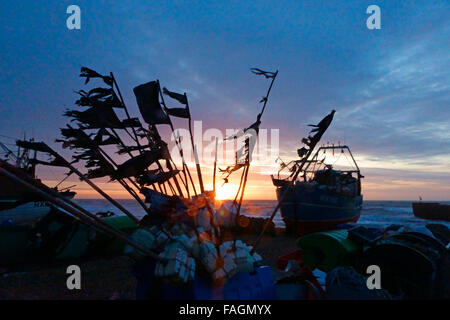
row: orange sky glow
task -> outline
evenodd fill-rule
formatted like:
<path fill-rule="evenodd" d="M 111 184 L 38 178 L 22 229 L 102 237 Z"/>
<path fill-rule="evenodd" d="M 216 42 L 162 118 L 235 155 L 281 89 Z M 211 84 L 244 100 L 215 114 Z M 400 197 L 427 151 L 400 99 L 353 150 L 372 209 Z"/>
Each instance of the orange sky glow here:
<path fill-rule="evenodd" d="M 361 166 L 361 172 L 365 177 L 362 181 L 362 190 L 365 200 L 417 200 L 420 196 L 425 200 L 448 200 L 450 197 L 450 185 L 424 179 L 423 180 L 390 177 L 389 175 L 383 176 L 376 175 L 372 176 L 365 172 L 370 170 Z M 275 188 L 272 183 L 270 175 L 265 169 L 255 166 L 250 169 L 244 200 L 276 200 Z M 227 184 L 224 184 L 219 173 L 216 178 L 216 192 L 218 200 L 229 199 L 234 199 L 238 187 L 241 172 L 237 172 L 232 175 Z M 131 197 L 118 183 L 108 182 L 99 178 L 95 183 L 111 196 L 117 199 L 130 199 Z M 96 199 L 101 197 L 86 184 L 74 179 L 63 184 L 66 186 L 77 184 L 73 189 L 77 192 L 77 199 Z M 212 169 L 209 167 L 202 167 L 203 179 L 207 190 L 212 190 Z M 59 181 L 50 179 L 43 182 L 51 186 L 55 185 Z M 190 168 L 195 182 L 197 179 L 194 168 Z M 196 182 L 196 190 L 200 189 L 198 183 Z"/>

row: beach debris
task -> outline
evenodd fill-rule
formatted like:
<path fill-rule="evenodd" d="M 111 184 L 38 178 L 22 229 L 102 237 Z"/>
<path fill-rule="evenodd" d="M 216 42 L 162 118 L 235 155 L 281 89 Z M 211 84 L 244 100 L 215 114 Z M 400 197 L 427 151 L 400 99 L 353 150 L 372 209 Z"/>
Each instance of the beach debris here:
<path fill-rule="evenodd" d="M 338 266 L 349 265 L 358 253 L 362 246 L 349 239 L 347 230 L 334 230 L 330 231 L 313 233 L 303 236 L 297 240 L 297 246 L 301 249 L 303 257 L 304 264 L 313 269 L 317 268 L 323 271 L 327 272 Z"/>
<path fill-rule="evenodd" d="M 138 228 L 131 234 L 130 239 L 131 240 L 138 243 L 143 247 L 147 249 L 154 249 L 157 239 L 153 233 L 146 229 L 142 228 Z M 134 259 L 138 259 L 143 257 L 146 255 L 142 251 L 138 250 L 130 245 L 126 245 L 124 248 L 124 253 L 134 258 Z"/>
<path fill-rule="evenodd" d="M 252 272 L 256 266 L 262 262 L 262 257 L 256 253 L 250 254 L 252 247 L 237 239 L 236 244 L 232 241 L 225 241 L 217 245 L 212 242 L 216 240 L 213 229 L 209 224 L 211 220 L 205 214 L 206 210 L 198 210 L 199 222 L 194 230 L 188 219 L 185 224 L 179 221 L 171 226 L 166 222 L 146 228 L 138 228 L 129 238 L 148 249 L 152 249 L 163 252 L 158 256 L 162 259 L 157 265 L 154 276 L 171 281 L 185 283 L 194 279 L 197 264 L 205 273 L 210 275 L 212 282 L 217 285 L 222 285 L 238 272 Z M 135 259 L 142 259 L 143 255 L 137 250 L 130 246 L 126 246 L 124 253 Z"/>
<path fill-rule="evenodd" d="M 166 246 L 163 251 L 160 255 L 161 261 L 158 262 L 155 269 L 155 276 L 163 278 L 170 281 L 182 283 L 187 283 L 195 278 L 195 272 L 196 266 L 195 259 L 189 256 L 189 254 L 184 247 L 178 242 L 173 242 Z"/>
<path fill-rule="evenodd" d="M 385 290 L 381 289 L 369 289 L 366 282 L 366 278 L 361 275 L 352 267 L 336 267 L 326 274 L 326 299 L 329 300 L 391 300 L 392 296 Z"/>

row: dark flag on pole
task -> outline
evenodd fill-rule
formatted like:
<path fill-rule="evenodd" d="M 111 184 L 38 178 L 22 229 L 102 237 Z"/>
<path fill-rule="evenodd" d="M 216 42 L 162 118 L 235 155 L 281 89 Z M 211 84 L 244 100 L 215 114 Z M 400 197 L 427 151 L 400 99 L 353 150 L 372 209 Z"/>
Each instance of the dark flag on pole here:
<path fill-rule="evenodd" d="M 168 89 L 164 87 L 163 89 L 163 93 L 174 99 L 175 99 L 181 103 L 182 104 L 187 105 L 187 100 L 185 95 L 169 91 Z"/>
<path fill-rule="evenodd" d="M 83 129 L 97 129 L 107 127 L 120 129 L 126 127 L 136 126 L 139 124 L 135 123 L 124 122 L 120 121 L 113 109 L 109 107 L 91 107 L 85 111 L 69 110 L 65 111 L 64 116 L 71 117 L 75 120 L 82 124 Z"/>
<path fill-rule="evenodd" d="M 163 172 L 159 172 L 155 174 L 153 173 L 145 173 L 142 175 L 137 177 L 137 182 L 141 185 L 150 185 L 156 183 L 161 184 L 167 181 L 177 175 L 180 171 L 178 170 L 173 170 L 171 171 Z"/>
<path fill-rule="evenodd" d="M 187 108 L 167 108 L 166 111 L 169 115 L 176 117 L 189 119 L 190 118 L 190 114 Z"/>
<path fill-rule="evenodd" d="M 238 130 L 237 132 L 230 136 L 225 138 L 224 140 L 227 140 L 236 139 L 248 133 L 253 135 L 253 133 L 259 134 L 259 127 L 261 123 L 258 116 L 258 120 L 248 127 L 244 129 Z"/>
<path fill-rule="evenodd" d="M 270 78 L 275 78 L 276 74 L 277 73 L 273 72 L 264 71 L 258 68 L 250 68 L 251 72 L 257 75 L 262 75 L 266 77 L 267 79 Z"/>
<path fill-rule="evenodd" d="M 36 159 L 30 159 L 29 161 L 31 164 L 38 165 L 54 166 L 61 167 L 67 167 L 67 163 L 63 161 L 62 161 L 58 158 L 56 158 L 50 161 L 44 161 Z"/>
<path fill-rule="evenodd" d="M 86 67 L 81 67 L 81 70 L 80 77 L 86 77 L 85 84 L 87 84 L 91 78 L 101 78 L 104 82 L 112 87 L 113 85 L 113 81 L 112 77 L 108 76 L 103 76 L 95 71 Z"/>
<path fill-rule="evenodd" d="M 52 149 L 51 149 L 43 142 L 36 142 L 20 140 L 17 140 L 16 143 L 17 146 L 26 149 L 34 150 L 40 152 L 52 154 Z"/>
<path fill-rule="evenodd" d="M 81 96 L 75 103 L 79 106 L 84 106 L 105 107 L 120 108 L 124 108 L 123 104 L 120 101 L 112 88 L 105 88 L 100 87 L 89 90 L 89 92 L 82 90 L 76 92 Z"/>
<path fill-rule="evenodd" d="M 166 108 L 166 112 L 170 115 L 176 117 L 185 118 L 189 119 L 190 117 L 190 113 L 187 104 L 188 104 L 187 99 L 185 95 L 169 91 L 164 86 L 163 91 L 163 93 L 183 104 L 187 106 L 184 108 Z"/>
<path fill-rule="evenodd" d="M 107 129 L 103 128 L 101 128 L 94 137 L 93 142 L 100 146 L 115 144 L 120 144 L 120 142 L 118 138 L 109 133 Z"/>
<path fill-rule="evenodd" d="M 117 169 L 111 176 L 112 180 L 121 179 L 144 174 L 145 170 L 153 163 L 158 160 L 164 158 L 163 152 L 160 150 L 148 150 L 139 155 L 132 158 L 119 165 Z"/>
<path fill-rule="evenodd" d="M 162 124 L 169 124 L 170 121 L 167 115 L 163 110 L 159 101 L 159 83 L 156 81 L 152 81 L 138 86 L 133 89 L 140 112 L 146 123 L 151 125 Z"/>
<path fill-rule="evenodd" d="M 235 164 L 227 167 L 228 168 L 223 169 L 219 168 L 219 172 L 221 172 L 224 176 L 226 173 L 226 177 L 222 179 L 224 179 L 224 183 L 228 183 L 228 179 L 231 174 L 236 171 L 246 166 L 247 165 L 249 165 L 250 155 L 251 150 L 250 149 L 250 139 L 246 137 L 245 141 L 245 145 L 235 153 Z"/>

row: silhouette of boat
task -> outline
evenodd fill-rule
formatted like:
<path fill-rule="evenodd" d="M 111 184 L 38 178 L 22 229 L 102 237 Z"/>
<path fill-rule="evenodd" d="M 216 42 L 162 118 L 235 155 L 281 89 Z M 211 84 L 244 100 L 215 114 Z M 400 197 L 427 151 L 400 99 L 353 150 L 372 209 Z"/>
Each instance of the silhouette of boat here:
<path fill-rule="evenodd" d="M 437 220 L 441 220 L 450 221 L 450 205 L 430 202 L 414 202 L 412 204 L 414 216 L 424 219 Z"/>
<path fill-rule="evenodd" d="M 4 176 L 0 175 L 0 223 L 7 222 L 17 224 L 29 224 L 34 222 L 48 214 L 51 208 L 48 206 L 47 202 L 34 194 L 29 192 L 27 189 Z M 6 155 L 7 160 L 4 164 L 20 169 L 16 172 L 25 178 L 41 182 L 36 176 L 36 154 L 30 158 L 30 150 L 24 149 L 17 151 L 17 154 L 13 152 L 4 144 L 0 142 L 0 146 Z M 74 197 L 76 193 L 66 188 L 60 190 L 53 188 L 69 199 Z"/>
<path fill-rule="evenodd" d="M 286 195 L 280 206 L 281 214 L 286 226 L 286 231 L 301 234 L 305 234 L 333 229 L 339 224 L 358 221 L 360 215 L 363 199 L 361 192 L 361 175 L 360 170 L 348 146 L 343 145 L 319 147 L 311 160 L 303 159 L 292 161 L 288 164 L 283 166 L 278 173 L 278 178 L 271 177 L 276 188 L 277 198 L 280 200 L 284 193 L 288 190 Z M 349 154 L 354 168 L 350 170 L 335 170 L 331 164 L 326 164 L 325 159 L 319 160 L 319 154 L 331 150 Z M 280 179 L 280 171 L 288 167 L 292 173 L 296 167 L 302 168 L 298 179 L 292 185 L 289 179 Z"/>

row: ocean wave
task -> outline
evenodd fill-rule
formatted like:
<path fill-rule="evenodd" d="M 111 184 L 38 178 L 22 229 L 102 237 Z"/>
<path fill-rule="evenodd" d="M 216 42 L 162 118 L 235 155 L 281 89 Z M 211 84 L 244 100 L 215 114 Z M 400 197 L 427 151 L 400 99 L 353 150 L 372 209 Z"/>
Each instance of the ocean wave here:
<path fill-rule="evenodd" d="M 414 217 L 412 210 L 412 202 L 404 201 L 366 201 L 363 205 L 361 215 L 359 222 L 371 224 L 382 225 L 398 224 L 416 226 L 424 226 L 430 223 L 430 220 L 424 220 Z M 274 200 L 247 200 L 242 203 L 241 214 L 251 216 L 269 217 L 278 202 Z M 119 210 L 107 201 L 100 199 L 80 199 L 76 202 L 93 213 L 101 211 L 110 211 L 119 215 L 123 214 Z M 119 202 L 131 212 L 139 217 L 145 216 L 145 212 L 135 200 L 120 200 Z M 274 218 L 274 222 L 277 227 L 285 226 L 279 211 Z M 450 222 L 439 221 L 439 222 L 450 227 Z"/>

